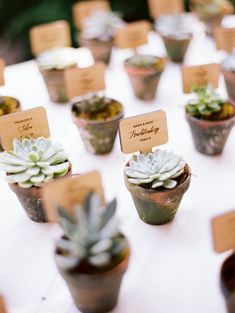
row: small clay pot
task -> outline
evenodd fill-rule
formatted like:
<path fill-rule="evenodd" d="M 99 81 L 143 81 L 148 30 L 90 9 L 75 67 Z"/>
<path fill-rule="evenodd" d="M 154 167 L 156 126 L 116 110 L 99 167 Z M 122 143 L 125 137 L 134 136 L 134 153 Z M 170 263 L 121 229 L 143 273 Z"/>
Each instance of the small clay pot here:
<path fill-rule="evenodd" d="M 186 168 L 187 176 L 184 181 L 172 189 L 149 189 L 136 185 L 130 183 L 125 174 L 125 184 L 131 195 L 140 219 L 149 224 L 156 225 L 162 225 L 168 223 L 172 221 L 176 213 L 181 201 L 184 194 L 189 187 L 191 178 L 191 174 L 189 166 L 187 164 Z"/>
<path fill-rule="evenodd" d="M 194 143 L 196 150 L 203 154 L 208 155 L 217 155 L 222 153 L 224 147 L 231 130 L 234 125 L 235 121 L 235 117 L 234 116 L 228 119 L 219 121 L 210 121 L 197 118 L 191 116 L 190 114 L 186 113 L 186 120 L 188 121 L 191 131 Z"/>
<path fill-rule="evenodd" d="M 235 311 L 235 255 L 234 253 L 226 259 L 223 264 L 221 269 L 220 278 L 221 289 L 226 301 L 227 309 L 228 313 L 234 313 Z"/>
<path fill-rule="evenodd" d="M 111 39 L 107 41 L 101 41 L 97 39 L 87 39 L 80 36 L 79 39 L 80 45 L 85 47 L 89 48 L 93 56 L 95 62 L 102 62 L 108 65 L 110 61 L 112 51 L 113 43 L 113 39 Z"/>
<path fill-rule="evenodd" d="M 222 69 L 222 70 L 224 77 L 226 88 L 229 98 L 233 101 L 235 101 L 235 72 Z"/>
<path fill-rule="evenodd" d="M 123 108 L 122 104 L 118 102 L 120 105 L 121 109 L 120 113 L 112 118 L 105 120 L 90 120 L 81 118 L 73 114 L 73 119 L 78 128 L 80 134 L 86 148 L 88 152 L 95 154 L 105 154 L 110 152 L 113 148 L 114 143 L 117 133 L 119 122 L 122 117 L 123 119 Z M 75 105 L 79 107 L 79 102 Z"/>
<path fill-rule="evenodd" d="M 113 268 L 103 272 L 88 274 L 90 273 L 82 273 L 78 271 L 69 272 L 68 270 L 61 268 L 58 262 L 56 262 L 60 273 L 66 282 L 68 287 L 70 291 L 75 304 L 79 311 L 86 313 L 103 313 L 111 311 L 117 304 L 120 287 L 123 276 L 128 266 L 130 251 L 128 246 L 128 252 L 120 263 Z M 56 258 L 56 252 L 55 253 L 55 260 Z"/>
<path fill-rule="evenodd" d="M 169 36 L 161 35 L 161 36 L 163 40 L 169 57 L 173 62 L 177 62 L 179 63 L 183 62 L 185 54 L 187 50 L 192 37 L 192 34 L 188 35 L 190 36 L 181 39 Z"/>
<path fill-rule="evenodd" d="M 146 101 L 150 101 L 154 99 L 155 97 L 160 78 L 164 68 L 161 69 L 163 70 L 158 70 L 154 68 L 144 68 L 136 67 L 128 63 L 129 59 L 127 59 L 124 64 L 125 68 L 126 71 L 129 77 L 135 96 L 139 99 Z"/>

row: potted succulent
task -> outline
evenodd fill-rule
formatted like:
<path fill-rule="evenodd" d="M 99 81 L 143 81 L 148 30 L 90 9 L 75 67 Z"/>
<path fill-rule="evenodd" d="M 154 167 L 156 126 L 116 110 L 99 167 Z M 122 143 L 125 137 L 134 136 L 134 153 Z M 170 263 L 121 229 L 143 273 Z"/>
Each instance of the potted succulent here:
<path fill-rule="evenodd" d="M 20 103 L 16 98 L 8 96 L 0 96 L 0 117 L 4 115 L 16 112 L 20 110 Z M 4 150 L 3 149 L 1 143 L 1 137 L 0 139 L 0 151 Z"/>
<path fill-rule="evenodd" d="M 117 28 L 121 27 L 124 23 L 118 14 L 113 12 L 108 11 L 96 10 L 88 17 L 84 19 L 82 29 L 78 39 L 80 44 L 90 49 L 96 63 L 100 61 L 108 64 L 110 60 L 113 44 L 115 32 Z"/>
<path fill-rule="evenodd" d="M 158 149 L 153 152 L 142 154 L 134 154 L 131 160 L 127 164 L 124 170 L 125 184 L 132 197 L 139 216 L 143 221 L 149 224 L 160 225 L 168 223 L 172 221 L 180 204 L 183 195 L 187 190 L 190 184 L 191 174 L 189 166 L 180 156 L 168 151 Z"/>
<path fill-rule="evenodd" d="M 196 97 L 188 102 L 185 108 L 187 120 L 191 129 L 195 147 L 200 152 L 207 155 L 216 155 L 222 153 L 225 144 L 235 121 L 235 107 L 230 103 L 224 100 L 217 94 L 211 85 L 207 86 L 197 86 L 192 89 Z"/>
<path fill-rule="evenodd" d="M 51 101 L 61 103 L 67 102 L 69 100 L 67 94 L 65 86 L 64 75 L 65 70 L 73 67 L 77 67 L 78 58 L 76 49 L 69 47 L 65 47 L 61 48 L 54 48 L 43 52 L 38 55 L 37 59 L 37 63 L 40 71 L 42 75 L 48 91 Z"/>
<path fill-rule="evenodd" d="M 231 2 L 227 0 L 206 0 L 202 1 L 193 1 L 193 3 L 191 7 L 192 11 L 194 11 L 201 21 L 205 23 L 206 27 L 206 33 L 211 36 L 215 28 L 216 27 L 220 25 L 222 20 L 225 15 L 234 13 L 233 12 L 233 6 Z"/>
<path fill-rule="evenodd" d="M 116 305 L 122 278 L 127 268 L 129 259 L 130 251 L 128 243 L 124 235 L 119 231 L 114 214 L 116 210 L 116 200 L 114 200 L 104 208 L 101 205 L 98 195 L 94 193 L 90 193 L 86 198 L 83 204 L 75 207 L 74 215 L 70 215 L 64 210 L 59 208 L 58 212 L 59 220 L 65 234 L 61 239 L 57 241 L 55 253 L 55 259 L 60 273 L 65 280 L 70 291 L 76 306 L 82 313 L 103 313 L 112 310 Z"/>
<path fill-rule="evenodd" d="M 120 119 L 123 117 L 123 108 L 122 104 L 115 100 L 104 96 L 100 96 L 95 94 L 90 94 L 78 101 L 73 103 L 72 107 L 72 111 L 73 119 L 78 128 L 83 141 L 87 150 L 92 153 L 97 154 L 103 154 L 108 153 L 112 150 L 113 146 L 115 140 Z"/>
<path fill-rule="evenodd" d="M 234 101 L 235 101 L 235 54 L 232 53 L 228 55 L 221 64 L 222 71 L 224 76 L 225 84 L 229 98 Z"/>
<path fill-rule="evenodd" d="M 157 89 L 160 78 L 163 71 L 165 67 L 165 58 L 155 56 L 151 55 L 141 55 L 137 54 L 133 56 L 126 59 L 124 63 L 125 69 L 129 77 L 135 96 L 140 99 L 148 101 L 154 99 Z"/>
<path fill-rule="evenodd" d="M 234 313 L 235 311 L 235 255 L 233 252 L 224 262 L 221 269 L 220 278 L 221 288 L 226 301 L 227 309 L 228 313 Z"/>
<path fill-rule="evenodd" d="M 168 55 L 173 62 L 183 62 L 184 57 L 187 50 L 190 42 L 193 36 L 193 28 L 192 28 L 195 23 L 195 19 L 188 13 L 178 14 L 160 16 L 156 21 L 155 26 L 158 32 L 162 38 L 164 42 Z"/>
<path fill-rule="evenodd" d="M 70 169 L 70 163 L 64 149 L 58 144 L 53 143 L 50 139 L 40 137 L 36 139 L 28 139 L 26 138 L 21 141 L 17 139 L 13 139 L 13 150 L 0 153 L 0 169 L 6 172 L 6 179 L 10 187 L 16 194 L 25 211 L 30 219 L 36 222 L 46 222 L 47 220 L 43 207 L 42 190 L 43 185 L 53 180 L 66 175 Z"/>

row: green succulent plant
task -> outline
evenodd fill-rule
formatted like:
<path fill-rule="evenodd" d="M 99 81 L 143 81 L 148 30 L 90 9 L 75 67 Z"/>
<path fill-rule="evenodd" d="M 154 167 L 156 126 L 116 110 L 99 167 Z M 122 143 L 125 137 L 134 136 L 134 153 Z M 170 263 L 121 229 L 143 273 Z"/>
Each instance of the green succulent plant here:
<path fill-rule="evenodd" d="M 159 187 L 163 187 L 167 189 L 171 189 L 176 187 L 177 183 L 176 177 L 177 178 L 184 173 L 186 163 L 182 158 L 182 157 L 170 152 L 163 150 L 158 149 L 153 152 L 145 154 L 134 155 L 133 158 L 125 168 L 124 171 L 127 178 L 130 183 L 138 185 L 151 185 L 150 189 L 155 189 Z"/>
<path fill-rule="evenodd" d="M 142 68 L 155 68 L 160 70 L 164 68 L 165 62 L 163 58 L 158 57 L 151 55 L 143 55 L 137 54 L 132 57 L 128 59 L 127 58 L 127 63 L 131 65 L 132 66 Z"/>
<path fill-rule="evenodd" d="M 67 155 L 61 145 L 53 143 L 50 139 L 40 137 L 36 139 L 30 139 L 26 138 L 21 141 L 17 139 L 13 139 L 13 150 L 0 153 L 0 169 L 6 172 L 7 174 L 6 178 L 9 183 L 17 183 L 21 188 L 39 187 L 55 178 L 66 175 L 70 166 Z"/>
<path fill-rule="evenodd" d="M 120 234 L 117 220 L 114 216 L 116 209 L 116 198 L 112 201 L 104 208 L 102 208 L 99 196 L 94 192 L 88 194 L 84 201 L 81 205 L 77 205 L 74 210 L 74 214 L 69 215 L 63 208 L 59 208 L 58 211 L 59 222 L 63 229 L 65 234 L 63 238 L 57 241 L 57 261 L 62 268 L 71 269 L 79 267 L 92 268 L 103 268 L 108 266 L 114 260 L 119 260 L 124 256 L 127 246 L 127 242 L 124 236 Z"/>

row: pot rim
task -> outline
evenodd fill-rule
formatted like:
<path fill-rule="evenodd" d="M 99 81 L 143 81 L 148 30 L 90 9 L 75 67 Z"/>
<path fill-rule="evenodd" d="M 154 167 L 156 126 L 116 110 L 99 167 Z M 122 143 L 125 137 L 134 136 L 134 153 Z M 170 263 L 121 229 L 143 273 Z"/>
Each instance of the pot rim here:
<path fill-rule="evenodd" d="M 167 39 L 173 40 L 181 42 L 182 41 L 189 41 L 191 40 L 193 36 L 193 32 L 191 32 L 185 33 L 184 38 L 182 35 L 182 38 L 177 37 L 177 35 L 171 34 L 173 35 L 169 34 L 163 34 L 163 33 L 158 31 L 158 32 L 162 38 Z"/>
<path fill-rule="evenodd" d="M 148 75 L 157 73 L 161 74 L 164 71 L 165 67 L 165 63 L 162 68 L 163 69 L 147 68 L 142 68 L 129 64 L 128 65 L 128 61 L 134 56 L 132 56 L 125 59 L 124 64 L 124 65 L 126 72 L 131 74 L 131 73 L 135 72 L 135 74 L 144 75 Z M 165 57 L 161 57 L 154 55 L 148 54 L 155 57 L 161 60 L 166 61 L 166 59 Z"/>

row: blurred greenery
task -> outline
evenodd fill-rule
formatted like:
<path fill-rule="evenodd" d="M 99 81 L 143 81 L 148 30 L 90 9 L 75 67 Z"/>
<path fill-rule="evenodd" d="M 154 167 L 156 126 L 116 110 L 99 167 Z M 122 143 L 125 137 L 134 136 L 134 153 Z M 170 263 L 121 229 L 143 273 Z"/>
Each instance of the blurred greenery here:
<path fill-rule="evenodd" d="M 58 0 L 14 0 L 8 1 L 0 0 L 0 55 L 3 55 L 5 50 L 5 55 L 10 57 L 8 63 L 11 63 L 10 56 L 7 52 L 16 47 L 14 57 L 15 58 L 14 62 L 18 62 L 32 57 L 30 53 L 28 33 L 29 35 L 29 30 L 32 26 L 53 21 L 60 19 L 64 19 L 70 22 L 73 38 L 73 45 L 76 45 L 75 35 L 76 33 L 72 20 L 72 15 L 71 8 L 74 3 L 79 2 L 76 0 L 68 0 L 64 1 Z M 114 11 L 122 12 L 123 18 L 127 21 L 132 21 L 145 18 L 150 18 L 148 12 L 148 1 L 146 0 L 131 1 L 123 0 L 110 0 L 111 6 Z M 188 4 L 189 0 L 185 0 L 186 9 L 188 9 Z M 231 0 L 234 4 L 235 4 L 235 0 Z M 18 54 L 16 49 L 19 49 Z"/>

